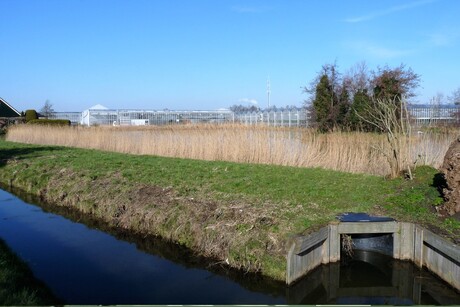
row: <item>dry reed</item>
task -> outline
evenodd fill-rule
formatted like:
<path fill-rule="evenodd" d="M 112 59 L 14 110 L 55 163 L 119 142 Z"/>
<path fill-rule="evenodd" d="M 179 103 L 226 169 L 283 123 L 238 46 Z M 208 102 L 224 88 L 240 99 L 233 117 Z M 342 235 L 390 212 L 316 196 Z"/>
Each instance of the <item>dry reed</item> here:
<path fill-rule="evenodd" d="M 270 164 L 301 167 L 317 167 L 355 173 L 364 173 L 376 175 L 386 175 L 390 173 L 388 161 L 380 152 L 388 146 L 384 135 L 354 132 L 337 132 L 326 134 L 319 134 L 310 129 L 288 128 L 257 126 L 247 126 L 231 124 L 227 125 L 193 125 L 134 127 L 55 127 L 20 125 L 9 128 L 6 140 L 34 144 L 59 145 L 73 147 L 98 149 L 115 152 L 208 160 L 217 160 L 248 163 Z M 430 133 L 416 134 L 412 136 L 412 157 L 407 158 L 414 165 L 430 165 L 439 169 L 449 145 L 456 136 L 457 131 L 447 131 L 443 133 Z"/>

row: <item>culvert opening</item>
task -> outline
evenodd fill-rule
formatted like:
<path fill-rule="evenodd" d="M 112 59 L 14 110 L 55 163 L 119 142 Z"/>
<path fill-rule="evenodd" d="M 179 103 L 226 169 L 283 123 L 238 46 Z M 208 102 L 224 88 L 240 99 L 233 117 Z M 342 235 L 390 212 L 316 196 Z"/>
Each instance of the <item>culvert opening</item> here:
<path fill-rule="evenodd" d="M 392 267 L 393 259 L 393 233 L 362 233 L 358 234 L 340 234 L 341 248 L 339 283 L 339 288 L 350 289 L 354 289 L 356 295 L 367 292 L 371 293 L 376 289 L 382 289 L 384 288 L 388 290 L 393 287 L 393 271 Z M 380 296 L 380 293 L 375 293 L 376 298 Z"/>
<path fill-rule="evenodd" d="M 341 258 L 344 257 L 353 258 L 355 251 L 375 252 L 386 255 L 392 257 L 394 248 L 394 241 L 393 234 L 389 233 L 364 233 L 362 234 L 341 234 L 340 238 L 341 240 Z"/>

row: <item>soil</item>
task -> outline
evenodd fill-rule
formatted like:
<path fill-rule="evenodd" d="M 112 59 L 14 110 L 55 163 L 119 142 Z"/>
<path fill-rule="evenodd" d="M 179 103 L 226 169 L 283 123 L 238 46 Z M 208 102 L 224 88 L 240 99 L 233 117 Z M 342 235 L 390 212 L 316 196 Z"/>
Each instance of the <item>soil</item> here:
<path fill-rule="evenodd" d="M 438 212 L 442 215 L 456 216 L 456 217 L 460 216 L 460 147 L 460 135 L 450 146 L 445 156 L 442 168 L 442 172 L 444 175 L 446 182 L 446 186 L 443 190 L 444 197 L 446 201 L 443 205 L 439 206 Z"/>

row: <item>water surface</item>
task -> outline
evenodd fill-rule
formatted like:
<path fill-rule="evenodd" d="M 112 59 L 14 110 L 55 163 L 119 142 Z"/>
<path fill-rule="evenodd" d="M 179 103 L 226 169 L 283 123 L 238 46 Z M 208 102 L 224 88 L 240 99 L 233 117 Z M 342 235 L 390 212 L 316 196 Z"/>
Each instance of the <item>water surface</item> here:
<path fill-rule="evenodd" d="M 371 261 L 366 257 L 344 263 L 322 266 L 288 289 L 283 283 L 266 280 L 254 275 L 229 270 L 214 262 L 193 256 L 188 250 L 151 237 L 130 236 L 125 233 L 109 232 L 103 224 L 86 219 L 81 214 L 39 203 L 31 198 L 25 202 L 9 192 L 0 189 L 0 238 L 29 265 L 35 276 L 46 284 L 55 295 L 69 304 L 306 304 L 327 304 L 335 303 L 356 304 L 370 302 L 377 304 L 460 304 L 459 294 L 424 270 L 420 270 L 410 263 L 397 261 L 387 258 Z M 438 289 L 447 289 L 442 293 Z"/>

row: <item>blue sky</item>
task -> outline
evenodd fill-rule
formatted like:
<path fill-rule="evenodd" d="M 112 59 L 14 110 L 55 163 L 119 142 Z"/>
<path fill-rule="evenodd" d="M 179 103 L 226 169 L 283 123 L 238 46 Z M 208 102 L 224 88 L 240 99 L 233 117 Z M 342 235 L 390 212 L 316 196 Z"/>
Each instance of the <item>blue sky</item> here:
<path fill-rule="evenodd" d="M 395 67 L 403 63 L 421 76 L 421 86 L 415 100 L 424 103 L 439 92 L 449 95 L 460 86 L 460 1 L 450 0 L 381 1 L 233 0 L 0 0 L 0 70 L 0 96 L 19 110 L 34 108 L 39 110 L 48 99 L 57 111 L 80 111 L 99 103 L 110 108 L 201 110 L 224 108 L 234 104 L 257 104 L 261 107 L 267 106 L 267 77 L 271 84 L 271 103 L 277 106 L 294 105 L 300 106 L 307 97 L 300 89 L 313 79 L 323 64 L 336 62 L 343 73 L 358 62 L 365 61 L 370 69 L 385 66 Z"/>

